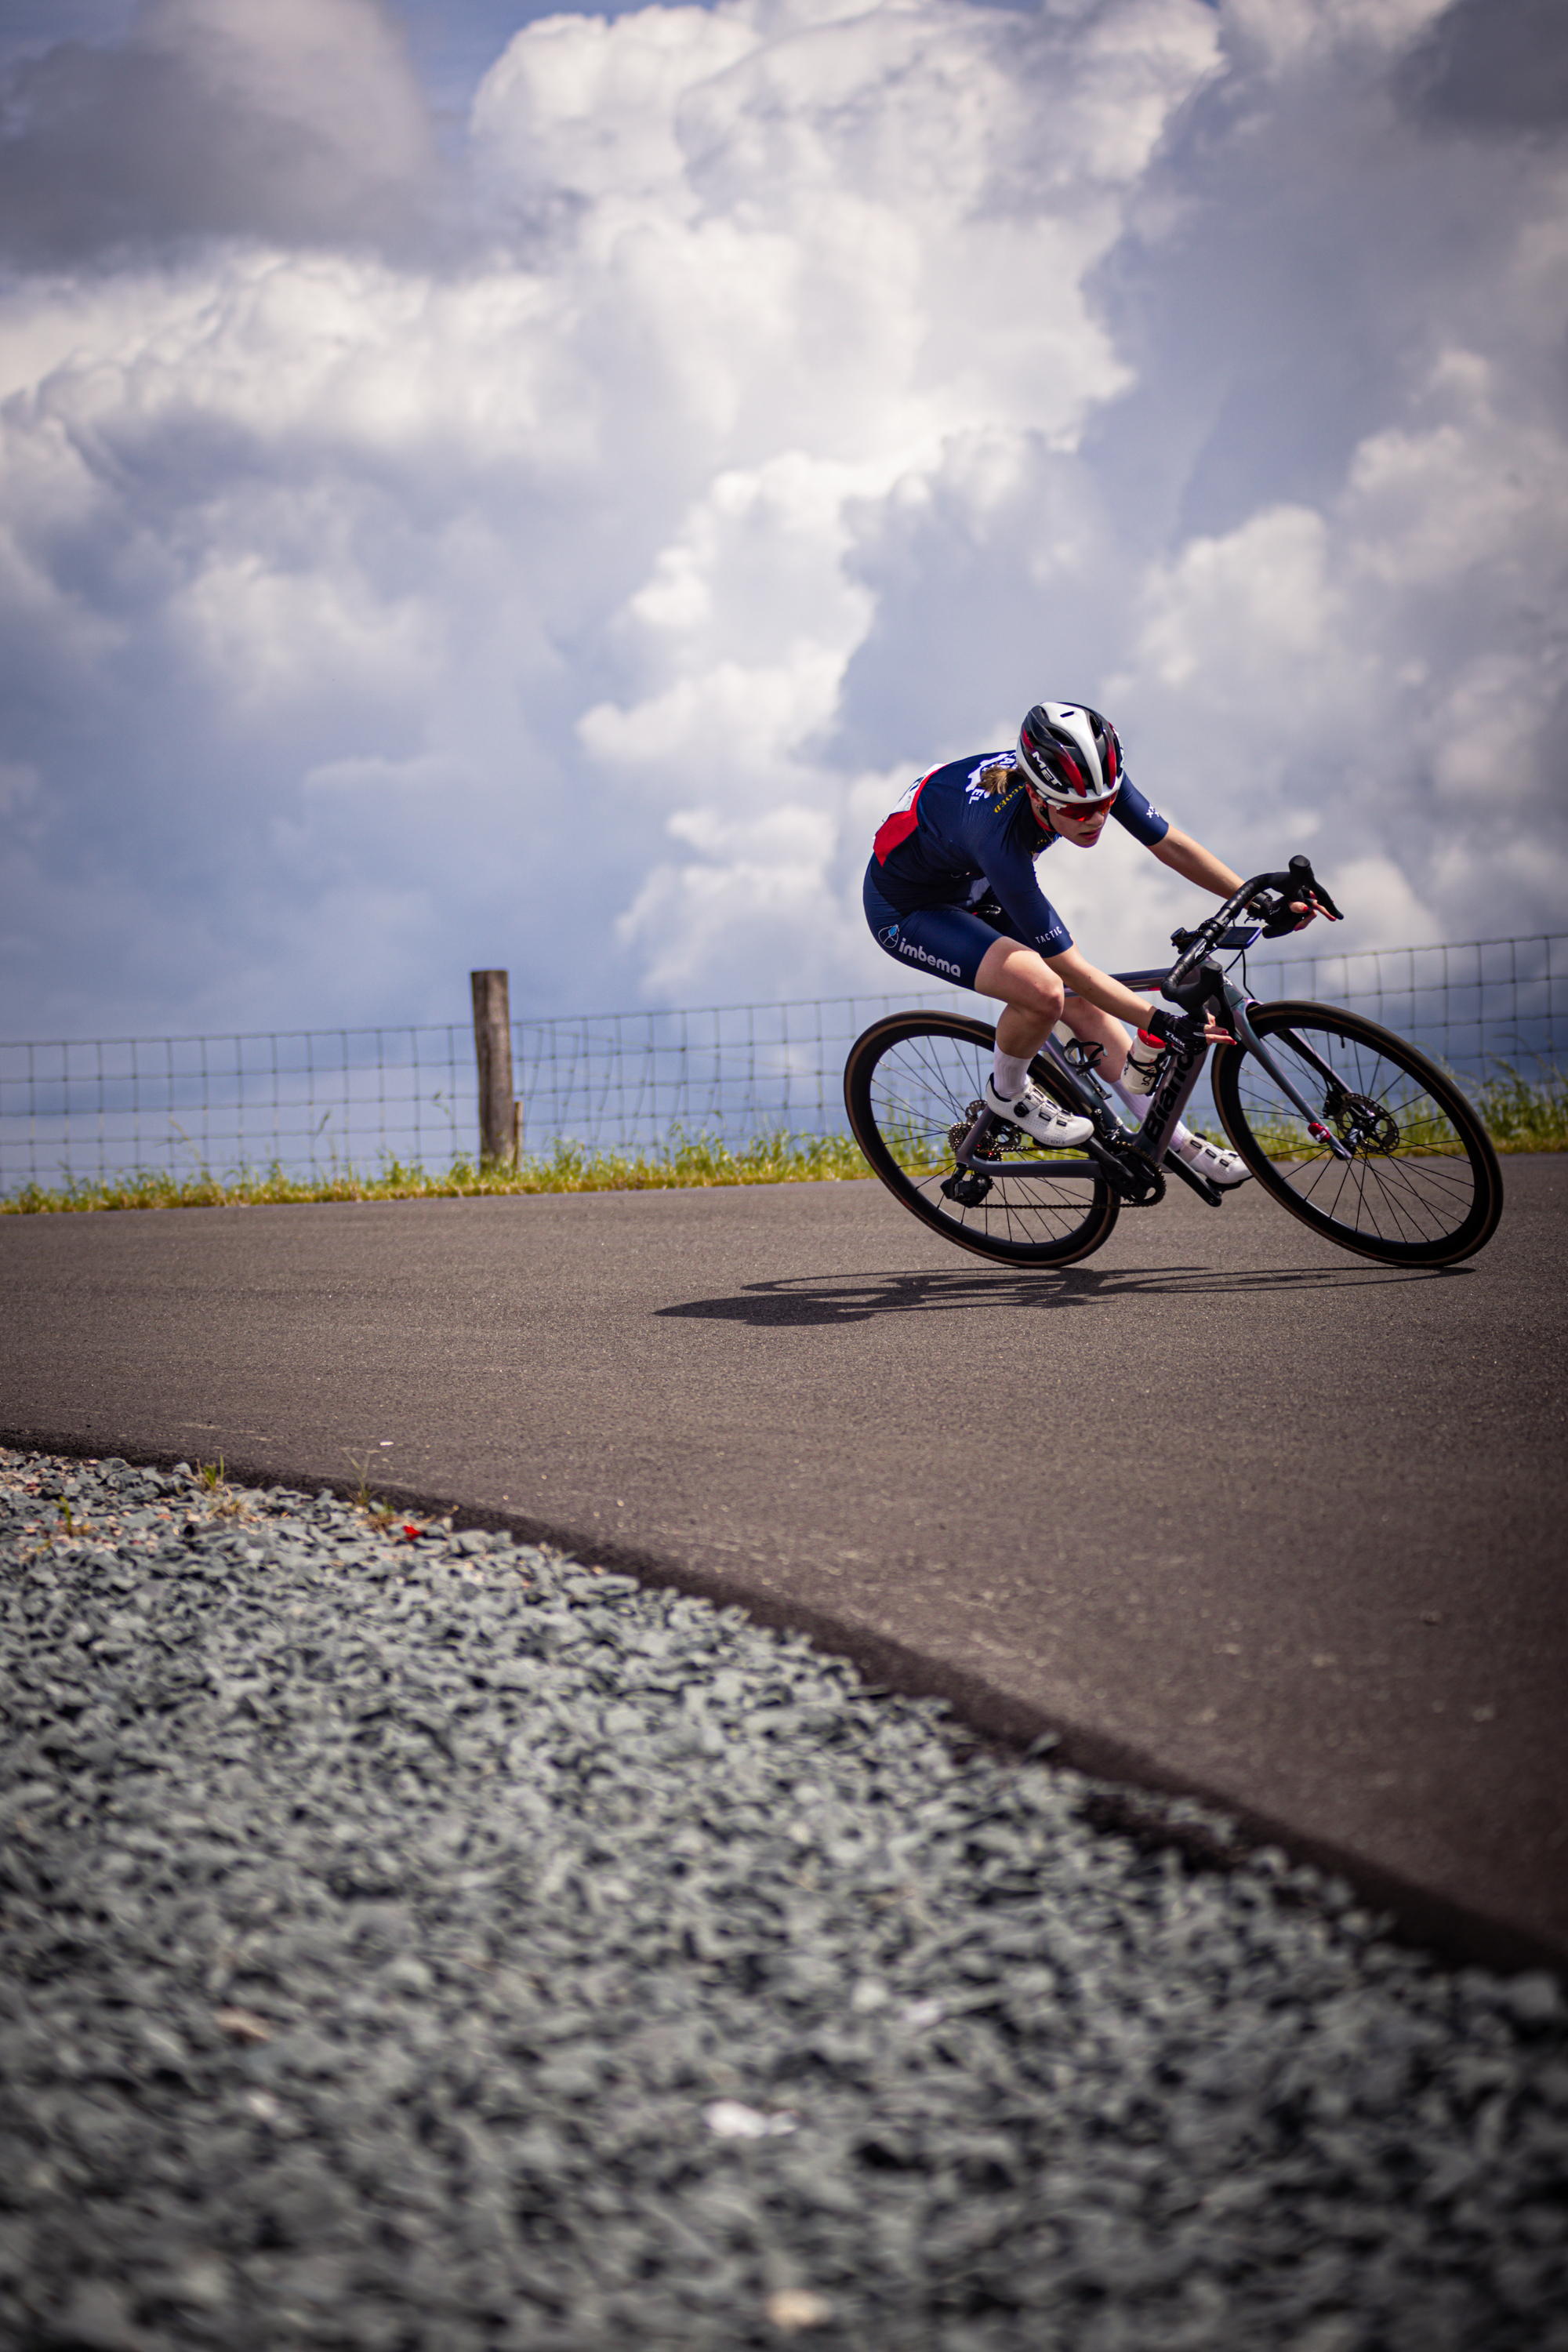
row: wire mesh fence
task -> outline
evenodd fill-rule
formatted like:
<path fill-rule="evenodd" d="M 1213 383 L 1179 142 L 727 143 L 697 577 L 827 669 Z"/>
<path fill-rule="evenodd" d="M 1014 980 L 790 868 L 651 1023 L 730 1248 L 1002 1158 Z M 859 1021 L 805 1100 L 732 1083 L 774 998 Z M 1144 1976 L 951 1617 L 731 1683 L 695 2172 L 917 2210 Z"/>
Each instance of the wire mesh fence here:
<path fill-rule="evenodd" d="M 549 1150 L 557 1138 L 615 1152 L 656 1148 L 673 1133 L 717 1136 L 732 1144 L 769 1129 L 815 1135 L 844 1129 L 842 1068 L 853 1040 L 871 1021 L 913 1001 L 952 1003 L 959 992 L 944 988 L 789 1003 L 593 1016 L 514 1024 L 514 1056 L 524 1150 Z"/>
<path fill-rule="evenodd" d="M 1454 1073 L 1471 1093 L 1510 1069 L 1531 1080 L 1549 1079 L 1568 1059 L 1568 934 L 1549 935 L 1335 954 L 1292 952 L 1283 946 L 1245 958 L 1246 981 L 1261 1000 L 1297 999 L 1352 1009 L 1408 1041 Z M 1212 1113 L 1212 1100 L 1195 1097 L 1199 1124 Z"/>
<path fill-rule="evenodd" d="M 374 1171 L 389 1160 L 436 1171 L 478 1150 L 478 1086 L 473 1030 L 466 1024 L 184 1037 L 0 1044 L 0 1195 L 154 1171 L 180 1178 L 279 1171 L 293 1178 Z M 558 1139 L 616 1152 L 658 1148 L 676 1130 L 738 1141 L 767 1129 L 820 1133 L 842 1125 L 840 1071 L 852 1037 L 880 1013 L 910 1000 L 903 995 L 513 1021 L 513 1067 L 523 1151 L 549 1153 Z"/>
<path fill-rule="evenodd" d="M 1344 954 L 1292 954 L 1283 950 L 1247 958 L 1247 978 L 1256 994 L 1265 999 L 1290 997 L 1350 1007 L 1415 1044 L 1467 1081 L 1480 1082 L 1505 1066 L 1531 1075 L 1552 1065 L 1564 1049 L 1564 1016 L 1568 1012 L 1568 935 L 1559 934 Z"/>
<path fill-rule="evenodd" d="M 436 1171 L 477 1150 L 478 1095 L 473 1034 L 468 1024 L 172 1038 L 0 1044 L 0 1194 L 157 1171 L 179 1177 L 278 1169 L 293 1177 L 373 1171 L 388 1160 Z M 675 1131 L 736 1143 L 779 1128 L 807 1136 L 843 1129 L 841 1072 L 849 1044 L 873 1018 L 914 1000 L 982 1009 L 962 991 L 925 989 L 882 995 L 513 1021 L 513 1062 L 522 1150 L 547 1155 L 559 1139 L 616 1153 L 658 1149 Z M 1536 1077 L 1568 1055 L 1568 933 L 1341 955 L 1275 953 L 1247 959 L 1254 992 L 1349 1005 L 1419 1045 L 1474 1087 L 1505 1065 Z"/>
<path fill-rule="evenodd" d="M 149 1171 L 192 1176 L 277 1165 L 290 1173 L 328 1172 L 363 1159 L 393 1156 L 421 1165 L 446 1165 L 472 1136 L 476 1085 L 471 1029 L 454 1025 L 176 1037 L 0 1044 L 0 1193 L 31 1183 L 48 1186 Z"/>

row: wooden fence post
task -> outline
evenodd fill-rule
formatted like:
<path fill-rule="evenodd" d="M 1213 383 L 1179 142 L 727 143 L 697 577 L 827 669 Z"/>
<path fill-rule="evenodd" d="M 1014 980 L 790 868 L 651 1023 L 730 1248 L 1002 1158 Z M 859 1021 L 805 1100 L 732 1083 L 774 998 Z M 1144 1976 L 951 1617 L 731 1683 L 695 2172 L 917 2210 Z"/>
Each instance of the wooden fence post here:
<path fill-rule="evenodd" d="M 479 1087 L 479 1153 L 481 1165 L 509 1162 L 516 1153 L 516 1133 L 509 1001 L 509 975 L 505 970 L 488 970 L 470 973 Z"/>

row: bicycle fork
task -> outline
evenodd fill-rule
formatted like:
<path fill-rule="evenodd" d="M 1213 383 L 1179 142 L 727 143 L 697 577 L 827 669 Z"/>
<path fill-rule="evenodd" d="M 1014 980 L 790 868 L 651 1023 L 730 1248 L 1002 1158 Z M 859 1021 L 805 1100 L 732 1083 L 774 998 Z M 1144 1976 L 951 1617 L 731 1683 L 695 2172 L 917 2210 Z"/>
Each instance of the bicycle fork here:
<path fill-rule="evenodd" d="M 1258 1059 L 1272 1079 L 1302 1117 L 1313 1139 L 1332 1156 L 1342 1160 L 1353 1160 L 1356 1154 L 1329 1129 L 1321 1117 L 1252 1026 L 1247 1017 L 1248 995 L 1209 957 L 1173 992 L 1173 980 L 1168 976 L 1163 992 L 1196 1018 L 1210 1011 L 1220 1023 L 1229 1026 L 1240 1044 Z M 1335 1073 L 1306 1043 L 1292 1038 L 1297 1054 L 1322 1076 L 1331 1098 L 1344 1090 Z"/>
<path fill-rule="evenodd" d="M 1353 1160 L 1356 1151 L 1333 1134 L 1251 1026 L 1246 1013 L 1249 1000 L 1243 990 L 1226 977 L 1223 982 L 1229 1015 L 1240 1042 L 1258 1059 L 1277 1085 L 1302 1116 L 1313 1139 L 1338 1160 Z M 1331 1097 L 1343 1094 L 1343 1087 L 1336 1073 L 1307 1043 L 1291 1035 L 1291 1042 L 1298 1055 L 1322 1076 Z"/>

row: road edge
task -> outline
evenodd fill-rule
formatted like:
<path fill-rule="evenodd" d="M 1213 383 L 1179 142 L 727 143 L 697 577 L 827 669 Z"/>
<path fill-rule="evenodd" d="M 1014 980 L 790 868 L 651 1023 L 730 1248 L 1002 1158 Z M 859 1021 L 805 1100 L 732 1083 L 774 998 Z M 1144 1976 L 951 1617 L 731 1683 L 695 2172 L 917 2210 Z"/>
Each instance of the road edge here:
<path fill-rule="evenodd" d="M 1088 1723 L 1052 1717 L 976 1673 L 826 1609 L 784 1600 L 739 1570 L 707 1571 L 667 1554 L 521 1513 L 472 1505 L 455 1494 L 377 1482 L 376 1500 L 416 1517 L 450 1518 L 455 1528 L 504 1530 L 524 1542 L 549 1547 L 589 1567 L 600 1566 L 722 1606 L 740 1606 L 760 1624 L 805 1634 L 820 1650 L 854 1664 L 870 1688 L 947 1701 L 956 1723 L 998 1755 L 1021 1762 L 1032 1748 L 1094 1782 L 1086 1809 L 1095 1825 L 1146 1846 L 1174 1845 L 1200 1867 L 1231 1868 L 1266 1847 L 1345 1880 L 1391 1937 L 1456 1965 L 1480 1965 L 1504 1975 L 1542 1968 L 1568 1980 L 1568 1949 L 1521 1923 L 1407 1878 L 1352 1849 L 1173 1769 L 1152 1752 Z M 226 1456 L 225 1477 L 237 1484 L 265 1488 L 281 1485 L 354 1501 L 361 1491 L 352 1481 Z M 114 1442 L 0 1423 L 0 1445 L 72 1459 L 103 1461 Z M 122 1458 L 168 1472 L 186 1456 L 139 1448 Z M 1196 1805 L 1207 1818 L 1193 1822 L 1173 1809 Z"/>

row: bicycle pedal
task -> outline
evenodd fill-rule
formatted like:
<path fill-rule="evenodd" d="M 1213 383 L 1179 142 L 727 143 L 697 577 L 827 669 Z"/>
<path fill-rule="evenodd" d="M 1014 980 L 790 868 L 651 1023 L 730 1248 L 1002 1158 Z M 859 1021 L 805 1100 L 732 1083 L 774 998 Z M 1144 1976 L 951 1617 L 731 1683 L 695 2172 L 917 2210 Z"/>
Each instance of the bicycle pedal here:
<path fill-rule="evenodd" d="M 1225 1192 L 1197 1171 L 1190 1168 L 1173 1151 L 1166 1151 L 1163 1161 L 1163 1169 L 1173 1174 L 1195 1192 L 1209 1205 L 1215 1208 L 1223 1207 L 1226 1196 Z"/>

